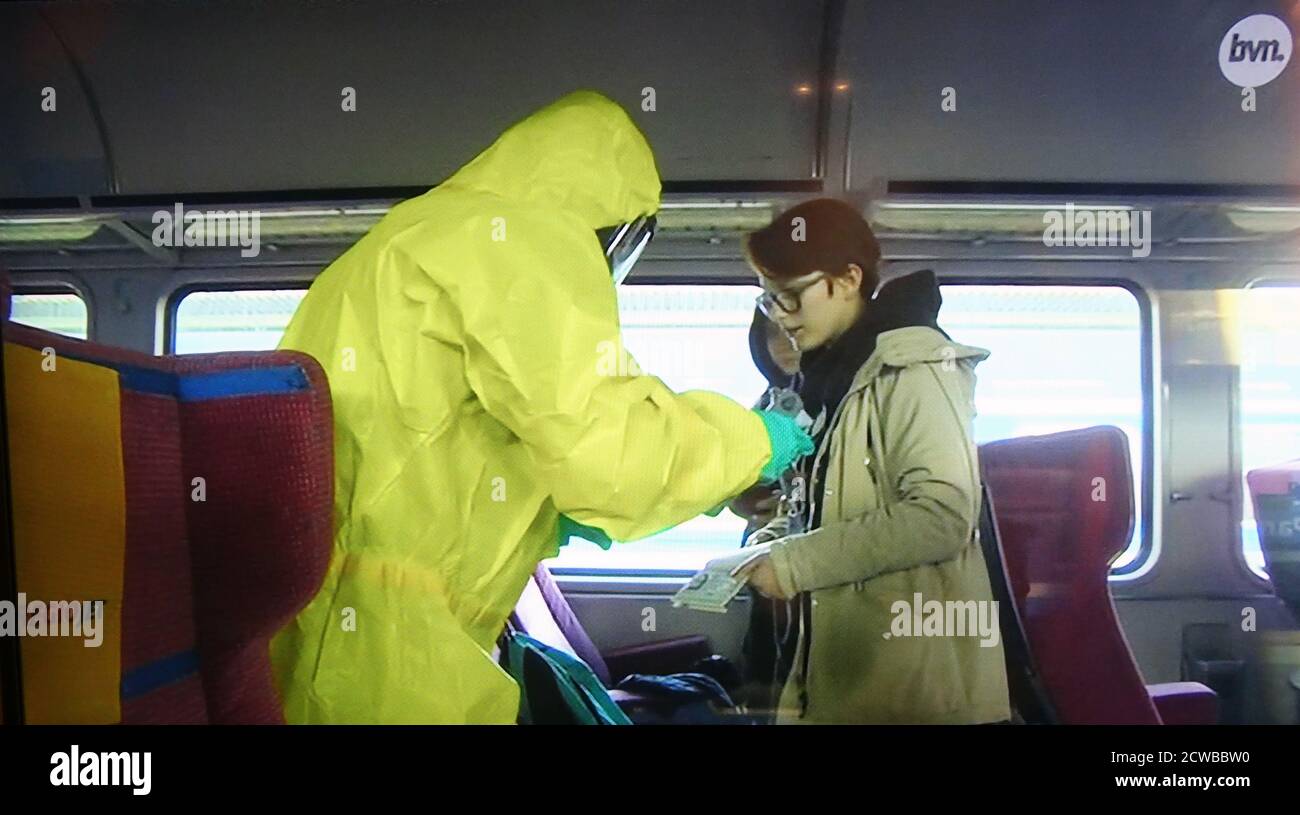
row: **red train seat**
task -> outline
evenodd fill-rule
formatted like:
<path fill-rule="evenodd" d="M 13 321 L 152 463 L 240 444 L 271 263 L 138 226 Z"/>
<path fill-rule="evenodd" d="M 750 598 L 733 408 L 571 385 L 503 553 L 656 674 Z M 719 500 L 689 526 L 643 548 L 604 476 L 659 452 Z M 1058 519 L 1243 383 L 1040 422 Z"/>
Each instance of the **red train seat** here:
<path fill-rule="evenodd" d="M 318 591 L 328 563 L 332 539 L 332 419 L 327 381 L 317 362 L 302 353 L 276 352 L 156 357 L 64 337 L 5 320 L 4 337 L 19 591 L 49 599 L 105 600 L 104 642 L 97 649 L 47 638 L 22 641 L 24 704 L 27 722 L 170 723 L 276 723 L 284 721 L 269 662 L 268 641 Z"/>
<path fill-rule="evenodd" d="M 1217 698 L 1209 688 L 1194 682 L 1146 686 L 1120 625 L 1108 585 L 1109 566 L 1129 543 L 1135 518 L 1128 441 L 1118 428 L 1102 426 L 1045 435 L 998 440 L 980 446 L 980 459 L 1003 549 L 1008 581 L 1022 621 L 1030 652 L 1059 721 L 1066 724 L 1111 724 L 1212 723 L 1217 719 Z"/>
<path fill-rule="evenodd" d="M 1250 471 L 1246 478 L 1254 509 L 1255 520 L 1265 564 L 1276 594 L 1300 620 L 1300 459 Z"/>

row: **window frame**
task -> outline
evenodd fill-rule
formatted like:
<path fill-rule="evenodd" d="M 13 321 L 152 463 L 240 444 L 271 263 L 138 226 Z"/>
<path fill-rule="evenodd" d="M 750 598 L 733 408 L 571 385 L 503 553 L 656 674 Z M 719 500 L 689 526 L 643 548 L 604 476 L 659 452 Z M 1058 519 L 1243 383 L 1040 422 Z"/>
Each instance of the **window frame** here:
<path fill-rule="evenodd" d="M 1134 474 L 1136 496 L 1135 523 L 1140 521 L 1143 533 L 1137 553 L 1132 562 L 1121 569 L 1108 571 L 1108 580 L 1133 584 L 1150 579 L 1159 561 L 1159 553 L 1155 536 L 1155 470 L 1155 410 L 1154 337 L 1151 298 L 1145 287 L 1133 279 L 1098 276 L 1056 276 L 1028 275 L 1015 277 L 954 274 L 950 275 L 936 274 L 940 285 L 984 285 L 1069 286 L 1123 289 L 1133 295 L 1139 308 L 1139 369 L 1142 406 L 1141 417 L 1141 445 L 1143 472 Z"/>
<path fill-rule="evenodd" d="M 93 342 L 96 336 L 96 311 L 93 305 L 93 299 L 85 288 L 77 282 L 61 280 L 24 285 L 20 283 L 10 283 L 10 312 L 6 317 L 12 320 L 13 298 L 22 295 L 48 295 L 71 294 L 79 298 L 86 309 L 86 337 L 84 341 Z M 13 322 L 25 326 L 28 324 Z M 74 337 L 69 339 L 80 339 Z"/>
<path fill-rule="evenodd" d="M 1239 532 L 1234 551 L 1234 559 L 1244 575 L 1262 589 L 1271 590 L 1272 584 L 1270 575 L 1257 573 L 1247 560 L 1245 554 L 1245 536 L 1243 527 L 1247 505 L 1251 506 L 1251 516 L 1254 520 L 1253 500 L 1246 482 L 1247 468 L 1244 459 L 1245 448 L 1243 434 L 1245 425 L 1243 396 L 1245 380 L 1243 360 L 1238 357 L 1237 364 L 1238 371 L 1234 412 L 1234 466 L 1238 469 L 1236 487 L 1241 490 L 1241 515 L 1236 519 Z M 1279 277 L 1270 275 L 1255 277 L 1244 282 L 1240 289 L 1243 297 L 1253 290 L 1271 288 L 1284 288 L 1300 292 L 1300 277 Z M 1236 340 L 1242 344 L 1240 350 L 1244 352 L 1244 338 L 1239 334 Z"/>
<path fill-rule="evenodd" d="M 194 282 L 177 287 L 168 294 L 163 309 L 163 343 L 161 353 L 171 355 L 175 354 L 178 325 L 178 310 L 184 298 L 197 293 L 215 293 L 244 291 L 309 290 L 312 281 L 298 278 L 253 281 L 235 280 L 212 282 Z"/>
<path fill-rule="evenodd" d="M 1137 554 L 1129 565 L 1108 574 L 1108 581 L 1135 583 L 1149 579 L 1159 560 L 1155 531 L 1155 397 L 1152 301 L 1147 289 L 1135 280 L 1117 277 L 1077 275 L 1064 276 L 943 274 L 935 272 L 940 286 L 978 285 L 983 286 L 1067 286 L 1123 289 L 1133 296 L 1139 309 L 1139 364 L 1142 407 L 1141 416 L 1141 445 L 1143 472 L 1135 474 L 1136 512 L 1143 531 Z M 285 277 L 269 280 L 196 280 L 177 287 L 167 297 L 164 309 L 164 353 L 175 354 L 178 309 L 184 298 L 194 293 L 209 292 L 281 290 L 307 290 L 314 278 Z M 551 570 L 557 576 L 610 582 L 679 579 L 694 573 L 689 570 L 661 569 L 603 569 L 587 567 L 566 567 L 557 565 Z M 622 286 L 691 285 L 720 285 L 753 286 L 752 279 L 694 274 L 670 275 L 631 276 Z M 1239 556 L 1245 547 L 1238 545 Z"/>
<path fill-rule="evenodd" d="M 555 565 L 547 566 L 552 575 L 569 585 L 576 581 L 588 581 L 599 590 L 608 590 L 617 585 L 627 589 L 638 586 L 645 590 L 650 590 L 666 588 L 675 591 L 687 579 L 696 573 L 698 569 L 635 568 L 604 568 Z M 684 286 L 715 286 L 756 287 L 756 283 L 752 277 L 741 278 L 731 277 L 720 279 L 714 276 L 695 274 L 673 275 L 649 275 L 639 276 L 632 274 L 619 287 Z M 740 548 L 738 540 L 735 549 Z"/>

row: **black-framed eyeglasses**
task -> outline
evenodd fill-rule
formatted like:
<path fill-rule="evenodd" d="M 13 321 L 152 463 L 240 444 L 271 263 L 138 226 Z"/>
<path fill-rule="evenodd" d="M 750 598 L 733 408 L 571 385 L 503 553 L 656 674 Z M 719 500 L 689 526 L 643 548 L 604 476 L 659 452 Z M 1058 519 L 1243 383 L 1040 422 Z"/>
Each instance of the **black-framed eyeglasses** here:
<path fill-rule="evenodd" d="M 777 315 L 777 309 L 786 314 L 792 314 L 798 312 L 801 308 L 801 299 L 803 292 L 825 279 L 827 275 L 823 272 L 817 272 L 814 279 L 797 287 L 761 293 L 756 299 L 757 308 L 769 319 L 775 319 Z"/>

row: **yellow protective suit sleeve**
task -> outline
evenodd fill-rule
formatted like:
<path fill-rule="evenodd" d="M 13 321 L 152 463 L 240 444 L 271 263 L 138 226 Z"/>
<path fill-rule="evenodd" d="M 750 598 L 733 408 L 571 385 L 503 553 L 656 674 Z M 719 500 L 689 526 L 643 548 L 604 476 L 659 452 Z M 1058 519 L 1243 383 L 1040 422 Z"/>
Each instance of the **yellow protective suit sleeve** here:
<path fill-rule="evenodd" d="M 478 255 L 467 265 L 484 273 L 450 282 L 461 314 L 467 381 L 488 412 L 521 439 L 560 512 L 624 541 L 644 537 L 696 516 L 754 484 L 772 452 L 763 422 L 754 412 L 719 394 L 697 391 L 676 394 L 655 377 L 640 374 L 622 346 L 615 290 L 594 233 L 562 215 L 505 214 L 506 240 L 491 241 L 488 221 L 469 227 L 481 231 L 483 240 L 459 242 Z"/>

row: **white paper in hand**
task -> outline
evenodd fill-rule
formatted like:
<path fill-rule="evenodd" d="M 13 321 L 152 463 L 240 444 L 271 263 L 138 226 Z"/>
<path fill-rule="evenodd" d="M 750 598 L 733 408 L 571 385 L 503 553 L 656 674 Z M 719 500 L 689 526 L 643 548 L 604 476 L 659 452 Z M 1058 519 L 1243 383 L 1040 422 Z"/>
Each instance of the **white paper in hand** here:
<path fill-rule="evenodd" d="M 735 575 L 754 559 L 766 553 L 770 547 L 766 543 L 747 547 L 734 554 L 709 561 L 673 598 L 673 606 L 718 613 L 725 613 L 730 602 L 746 586 L 746 580 Z"/>

